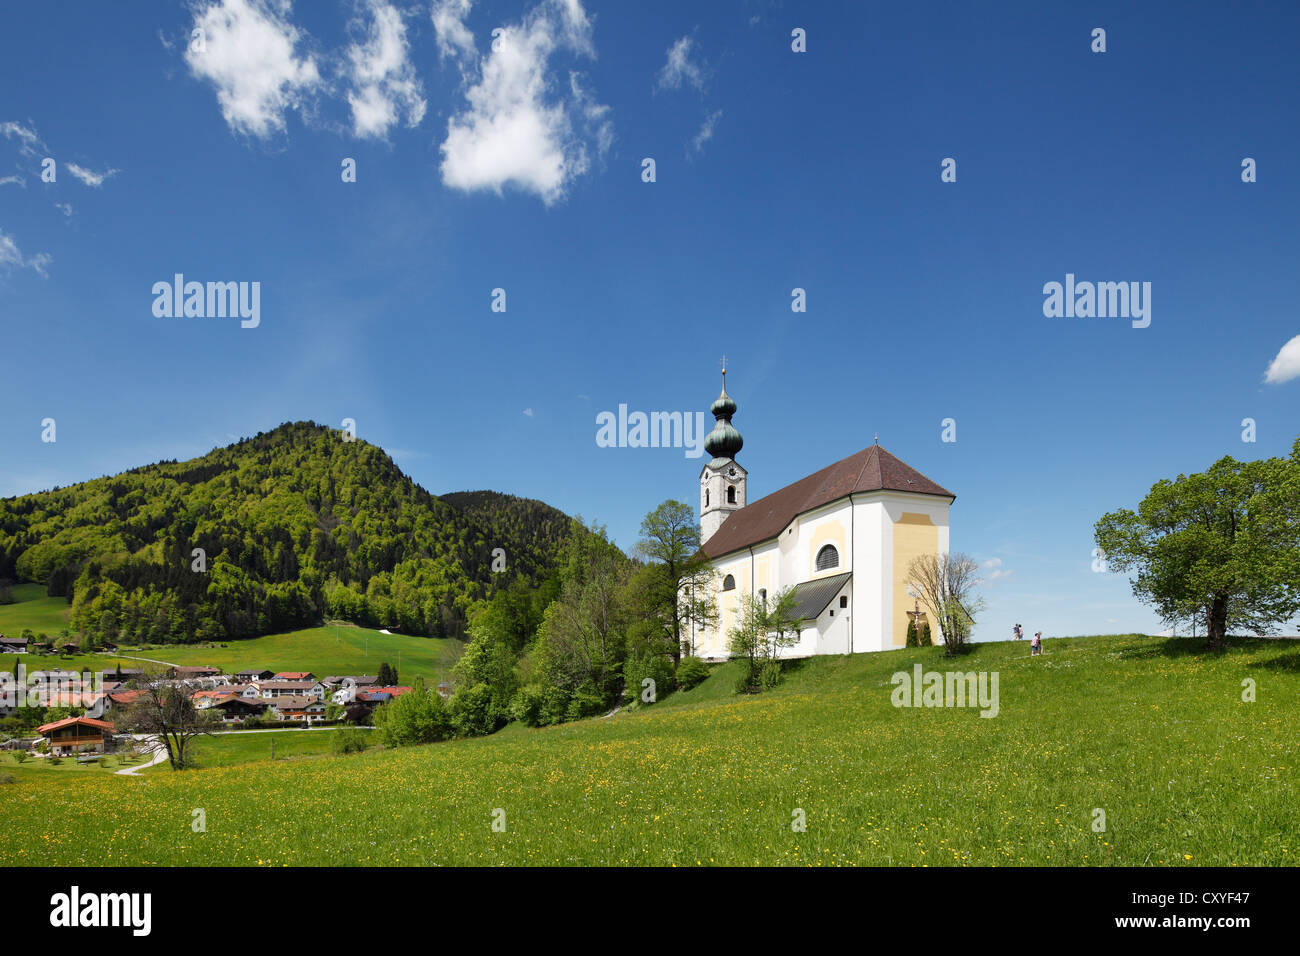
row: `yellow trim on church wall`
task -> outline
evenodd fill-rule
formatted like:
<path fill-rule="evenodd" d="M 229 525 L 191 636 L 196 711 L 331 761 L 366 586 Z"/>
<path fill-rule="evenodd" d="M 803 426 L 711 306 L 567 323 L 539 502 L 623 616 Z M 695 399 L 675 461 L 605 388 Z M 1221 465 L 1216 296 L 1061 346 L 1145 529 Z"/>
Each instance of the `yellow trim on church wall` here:
<path fill-rule="evenodd" d="M 907 593 L 907 569 L 913 558 L 923 554 L 936 554 L 938 550 L 938 528 L 929 515 L 904 512 L 893 526 L 893 569 L 894 582 L 893 593 L 893 623 L 890 637 L 892 646 L 900 647 L 905 645 L 908 614 L 913 608 L 914 600 Z M 939 635 L 932 631 L 932 639 L 938 641 Z"/>
<path fill-rule="evenodd" d="M 843 572 L 847 565 L 847 536 L 845 527 L 838 521 L 832 520 L 824 523 L 818 527 L 811 540 L 808 557 L 808 568 L 810 577 L 826 576 Z M 828 543 L 836 545 L 839 561 L 835 567 L 821 571 L 816 570 L 816 556 L 821 547 Z"/>

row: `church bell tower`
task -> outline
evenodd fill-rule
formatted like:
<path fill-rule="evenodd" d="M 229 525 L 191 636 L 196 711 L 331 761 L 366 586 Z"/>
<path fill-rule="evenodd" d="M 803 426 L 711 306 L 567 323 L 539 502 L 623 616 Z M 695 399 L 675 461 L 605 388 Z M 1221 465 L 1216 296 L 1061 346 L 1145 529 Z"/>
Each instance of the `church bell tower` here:
<path fill-rule="evenodd" d="M 713 458 L 703 467 L 700 476 L 700 508 L 701 542 L 705 542 L 715 534 L 730 514 L 745 506 L 747 473 L 734 459 L 743 446 L 743 438 L 730 422 L 738 407 L 726 391 L 724 362 L 721 394 L 709 408 L 717 423 L 705 439 L 704 447 Z"/>

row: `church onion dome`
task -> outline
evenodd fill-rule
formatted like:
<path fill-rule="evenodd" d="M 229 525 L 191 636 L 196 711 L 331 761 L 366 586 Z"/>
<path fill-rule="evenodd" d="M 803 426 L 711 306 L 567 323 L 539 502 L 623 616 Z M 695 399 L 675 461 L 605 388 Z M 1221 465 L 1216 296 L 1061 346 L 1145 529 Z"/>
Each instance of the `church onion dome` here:
<path fill-rule="evenodd" d="M 704 448 L 717 460 L 733 459 L 743 447 L 743 438 L 730 422 L 738 407 L 725 390 L 725 371 L 724 369 L 722 391 L 717 399 L 712 403 L 710 410 L 716 420 L 715 426 L 705 439 Z"/>

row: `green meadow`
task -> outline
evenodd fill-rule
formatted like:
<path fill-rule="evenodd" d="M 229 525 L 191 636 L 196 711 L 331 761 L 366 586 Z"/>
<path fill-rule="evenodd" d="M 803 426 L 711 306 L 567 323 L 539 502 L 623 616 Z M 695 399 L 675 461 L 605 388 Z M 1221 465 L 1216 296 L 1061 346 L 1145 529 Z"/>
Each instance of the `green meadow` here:
<path fill-rule="evenodd" d="M 1030 658 L 1026 644 L 982 644 L 953 662 L 933 648 L 815 659 L 794 667 L 778 689 L 744 699 L 730 695 L 733 665 L 723 666 L 697 689 L 616 716 L 537 730 L 513 727 L 493 737 L 350 755 L 250 762 L 138 777 L 12 771 L 0 791 L 0 865 L 638 864 L 657 865 L 1287 865 L 1300 853 L 1300 743 L 1294 731 L 1300 696 L 1300 644 L 1242 639 L 1229 651 L 1206 655 L 1194 641 L 1124 636 L 1048 640 L 1042 657 Z M 928 671 L 985 671 L 999 675 L 999 714 L 983 719 L 974 708 L 895 708 L 890 675 L 919 663 Z M 207 832 L 191 831 L 192 809 L 205 809 Z"/>
<path fill-rule="evenodd" d="M 406 684 L 418 676 L 433 684 L 448 677 L 463 647 L 460 641 L 391 634 L 342 622 L 280 634 L 204 645 L 153 645 L 142 648 L 121 646 L 115 654 L 25 655 L 20 658 L 29 671 L 42 670 L 97 671 L 114 669 L 119 663 L 126 669 L 149 667 L 148 661 L 187 665 L 210 665 L 231 673 L 246 669 L 310 671 L 320 677 L 329 675 L 376 674 L 383 661 L 399 669 L 399 678 Z M 59 630 L 67 625 L 67 605 L 63 598 L 46 598 L 42 584 L 19 584 L 12 589 L 17 603 L 0 606 L 0 633 L 18 637 L 25 627 L 57 640 Z M 14 658 L 0 658 L 0 666 L 11 670 Z"/>
<path fill-rule="evenodd" d="M 341 623 L 280 634 L 210 645 L 157 645 L 145 650 L 123 652 L 183 665 L 210 665 L 231 673 L 246 669 L 309 671 L 317 676 L 377 674 L 380 664 L 386 662 L 398 669 L 401 682 L 408 684 L 418 675 L 433 685 L 448 676 L 464 645 L 455 640 L 380 633 L 376 630 Z"/>
<path fill-rule="evenodd" d="M 15 604 L 0 604 L 0 634 L 11 637 L 19 637 L 24 628 L 29 628 L 36 634 L 45 633 L 49 639 L 57 641 L 61 630 L 68 627 L 69 605 L 64 598 L 46 596 L 44 584 L 15 584 L 12 589 Z"/>
<path fill-rule="evenodd" d="M 317 730 L 284 731 L 276 730 L 228 733 L 194 739 L 189 745 L 188 759 L 199 769 L 242 765 L 267 760 L 279 760 L 318 756 L 331 753 L 336 730 L 331 727 Z M 141 772 L 149 774 L 173 774 L 168 764 L 162 762 Z M 367 735 L 374 732 L 362 729 Z"/>

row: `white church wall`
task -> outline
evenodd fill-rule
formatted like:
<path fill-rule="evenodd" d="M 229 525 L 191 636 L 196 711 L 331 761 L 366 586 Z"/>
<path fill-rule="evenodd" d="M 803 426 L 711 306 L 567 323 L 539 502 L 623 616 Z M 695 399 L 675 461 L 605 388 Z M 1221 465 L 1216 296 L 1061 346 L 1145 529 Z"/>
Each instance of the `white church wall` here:
<path fill-rule="evenodd" d="M 886 518 L 883 504 L 877 499 L 855 495 L 853 501 L 854 576 L 852 582 L 850 609 L 852 616 L 852 648 L 854 653 L 879 650 L 883 647 L 882 627 L 884 622 L 884 587 L 882 543 Z"/>

